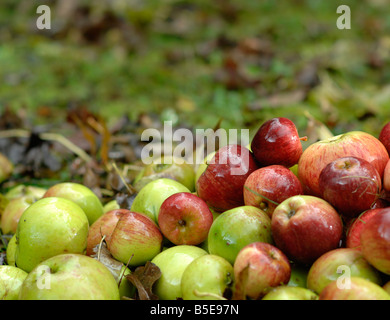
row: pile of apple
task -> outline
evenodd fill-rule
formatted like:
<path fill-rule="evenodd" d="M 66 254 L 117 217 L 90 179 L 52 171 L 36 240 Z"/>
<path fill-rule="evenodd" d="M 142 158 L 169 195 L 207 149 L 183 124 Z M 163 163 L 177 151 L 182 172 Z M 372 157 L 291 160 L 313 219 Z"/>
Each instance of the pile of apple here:
<path fill-rule="evenodd" d="M 0 226 L 3 234 L 13 235 L 7 247 L 7 265 L 0 266 L 0 299 L 106 299 L 137 298 L 137 289 L 127 276 L 151 262 L 162 273 L 152 286 L 153 294 L 161 300 L 201 300 L 205 299 L 236 300 L 390 300 L 390 123 L 383 128 L 379 137 L 360 131 L 354 131 L 313 143 L 303 150 L 302 141 L 293 122 L 285 118 L 275 118 L 267 121 L 260 127 L 249 146 L 227 145 L 208 156 L 196 173 L 188 163 L 167 165 L 155 164 L 146 166 L 134 183 L 140 188 L 130 208 L 120 208 L 115 200 L 104 206 L 91 190 L 77 183 L 63 182 L 46 189 L 20 187 L 5 195 L 9 201 L 2 214 Z M 104 246 L 111 257 L 108 263 L 100 258 Z"/>

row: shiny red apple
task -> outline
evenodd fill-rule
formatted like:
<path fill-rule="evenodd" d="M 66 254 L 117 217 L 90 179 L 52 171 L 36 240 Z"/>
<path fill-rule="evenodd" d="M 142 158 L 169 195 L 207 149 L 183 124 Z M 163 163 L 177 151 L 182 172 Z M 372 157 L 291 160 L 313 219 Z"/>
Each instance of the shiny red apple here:
<path fill-rule="evenodd" d="M 390 154 L 390 122 L 387 122 L 382 128 L 379 135 L 379 139 L 386 148 L 389 154 Z"/>
<path fill-rule="evenodd" d="M 164 236 L 175 245 L 197 245 L 206 240 L 207 239 L 209 230 L 213 221 L 213 215 L 205 201 L 200 198 L 196 195 L 191 193 L 181 192 L 168 197 L 162 204 L 159 211 L 158 220 L 158 224 Z"/>
<path fill-rule="evenodd" d="M 272 165 L 260 168 L 251 173 L 245 182 L 244 187 L 244 199 L 245 205 L 258 207 L 267 213 L 271 217 L 276 206 L 291 196 L 303 194 L 302 186 L 298 178 L 291 170 L 284 166 L 280 165 Z"/>
<path fill-rule="evenodd" d="M 197 181 L 196 189 L 198 196 L 204 200 L 210 208 L 218 212 L 222 212 L 236 207 L 244 205 L 243 187 L 247 178 L 252 172 L 258 168 L 251 152 L 243 146 L 230 144 L 218 150 L 209 163 L 206 169 L 202 174 Z"/>
<path fill-rule="evenodd" d="M 384 170 L 383 179 L 383 187 L 386 193 L 386 195 L 385 195 L 387 199 L 390 199 L 389 192 L 390 194 L 390 158 L 386 165 Z"/>
<path fill-rule="evenodd" d="M 385 167 L 389 159 L 389 155 L 383 144 L 376 138 L 370 134 L 359 131 L 353 131 L 316 142 L 307 147 L 302 154 L 298 163 L 298 176 L 303 186 L 305 194 L 321 197 L 319 182 L 319 177 L 321 172 L 327 164 L 341 157 L 352 156 L 364 159 L 372 164 L 376 169 L 382 179 Z"/>
<path fill-rule="evenodd" d="M 338 213 L 348 218 L 352 218 L 371 208 L 371 207 L 379 198 L 382 187 L 382 179 L 378 172 L 372 164 L 361 158 L 348 156 L 339 158 L 326 165 L 319 177 L 319 188 L 321 193 L 321 197 L 335 207 Z"/>
<path fill-rule="evenodd" d="M 276 246 L 281 250 L 294 262 L 304 264 L 311 264 L 323 254 L 330 250 L 338 248 L 343 235 L 343 224 L 340 216 L 334 208 L 329 203 L 322 199 L 317 197 L 306 195 L 297 195 L 289 198 L 276 207 L 272 216 L 271 223 L 271 227 L 274 241 Z"/>
<path fill-rule="evenodd" d="M 290 119 L 282 117 L 278 117 L 269 120 L 262 124 L 256 133 L 251 143 L 251 149 L 257 162 L 258 162 L 259 166 L 267 166 L 276 164 L 290 167 L 298 163 L 298 161 L 303 151 L 300 137 L 299 137 L 297 129 L 294 123 Z"/>

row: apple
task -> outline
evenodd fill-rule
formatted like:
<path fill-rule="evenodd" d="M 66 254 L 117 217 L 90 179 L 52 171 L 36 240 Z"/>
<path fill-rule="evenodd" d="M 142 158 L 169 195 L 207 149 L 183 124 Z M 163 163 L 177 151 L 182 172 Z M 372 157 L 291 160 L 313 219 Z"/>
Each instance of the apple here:
<path fill-rule="evenodd" d="M 384 170 L 383 179 L 383 187 L 385 191 L 389 192 L 390 190 L 390 158 L 386 165 Z M 387 197 L 388 200 L 390 197 Z"/>
<path fill-rule="evenodd" d="M 246 180 L 244 186 L 244 201 L 245 205 L 258 207 L 267 213 L 271 217 L 276 206 L 291 196 L 303 194 L 302 186 L 299 180 L 291 170 L 281 165 L 271 165 L 257 169 L 252 172 Z"/>
<path fill-rule="evenodd" d="M 282 117 L 278 117 L 269 120 L 262 124 L 253 138 L 251 144 L 251 149 L 260 167 L 278 164 L 286 167 L 290 167 L 298 163 L 298 161 L 303 151 L 300 137 L 299 137 L 297 129 L 295 125 L 290 119 Z"/>
<path fill-rule="evenodd" d="M 363 278 L 357 277 L 349 277 L 345 283 L 341 283 L 337 280 L 330 282 L 321 292 L 319 296 L 319 300 L 390 300 L 390 295 L 380 286 L 370 281 Z"/>
<path fill-rule="evenodd" d="M 372 164 L 365 160 L 360 158 L 348 156 L 339 158 L 326 165 L 319 177 L 319 186 L 322 198 L 334 206 L 338 213 L 347 218 L 352 218 L 371 208 L 371 207 L 379 198 L 382 187 L 382 179 L 378 172 Z"/>
<path fill-rule="evenodd" d="M 113 199 L 106 203 L 103 207 L 103 212 L 105 213 L 112 210 L 119 209 L 120 209 L 120 206 L 116 200 L 117 199 Z"/>
<path fill-rule="evenodd" d="M 89 257 L 94 254 L 94 248 L 99 245 L 103 237 L 107 244 L 109 242 L 112 233 L 120 217 L 127 213 L 132 211 L 125 209 L 115 209 L 105 213 L 101 216 L 90 226 L 87 239 L 87 244 L 86 253 Z"/>
<path fill-rule="evenodd" d="M 366 260 L 377 269 L 382 272 L 389 275 L 390 273 L 390 208 L 382 208 L 380 211 L 370 218 L 366 224 L 362 228 L 360 238 L 363 255 Z"/>
<path fill-rule="evenodd" d="M 0 265 L 0 300 L 18 300 L 18 297 L 21 286 L 26 277 L 27 277 L 28 273 L 21 269 L 17 267 L 8 265 Z"/>
<path fill-rule="evenodd" d="M 196 188 L 197 182 L 199 178 L 203 173 L 206 169 L 208 165 L 208 163 L 212 160 L 215 155 L 216 151 L 209 153 L 205 158 L 202 163 L 201 162 L 196 170 L 195 175 L 195 190 Z"/>
<path fill-rule="evenodd" d="M 124 264 L 120 272 L 119 277 L 117 280 L 120 297 L 126 297 L 131 298 L 135 295 L 136 291 L 136 287 L 125 277 L 130 274 L 131 274 L 131 270 L 125 265 Z"/>
<path fill-rule="evenodd" d="M 164 201 L 166 199 L 173 194 L 181 192 L 190 192 L 190 190 L 182 184 L 174 180 L 166 178 L 161 178 L 150 182 L 142 188 L 139 192 L 135 197 L 130 209 L 131 211 L 136 212 L 142 213 L 150 218 L 158 225 L 158 215 L 161 205 Z"/>
<path fill-rule="evenodd" d="M 343 224 L 340 216 L 330 204 L 321 198 L 307 195 L 297 195 L 287 199 L 275 208 L 271 221 L 271 227 L 273 239 L 277 247 L 281 250 L 292 260 L 297 263 L 306 264 L 311 264 L 324 253 L 338 247 L 343 235 Z"/>
<path fill-rule="evenodd" d="M 228 210 L 220 214 L 213 222 L 209 231 L 208 238 L 208 249 L 209 253 L 221 256 L 227 260 L 233 265 L 237 255 L 242 248 L 250 243 L 259 241 L 260 242 L 272 243 L 273 241 L 271 231 L 271 220 L 267 214 L 259 208 L 251 206 L 242 206 Z"/>
<path fill-rule="evenodd" d="M 39 263 L 53 256 L 63 253 L 85 253 L 89 226 L 87 217 L 81 207 L 74 202 L 64 198 L 50 197 L 40 199 L 28 207 L 23 213 L 19 221 L 16 233 L 16 243 L 17 243 L 15 255 L 16 266 L 28 272 L 29 272 Z"/>
<path fill-rule="evenodd" d="M 233 266 L 225 259 L 216 255 L 206 254 L 208 255 L 203 255 L 193 260 L 183 272 L 181 280 L 181 288 L 183 300 L 219 300 L 225 298 L 225 294 L 229 295 L 232 291 L 234 282 L 234 273 Z"/>
<path fill-rule="evenodd" d="M 37 199 L 41 198 L 47 190 L 47 189 L 41 187 L 30 185 L 19 184 L 11 188 L 5 193 L 5 197 L 10 200 L 24 196 L 28 196 L 28 195 L 32 196 Z"/>
<path fill-rule="evenodd" d="M 246 179 L 252 172 L 258 168 L 250 151 L 246 148 L 239 145 L 234 145 L 230 144 L 218 150 L 215 155 L 210 161 L 206 169 L 202 174 L 197 181 L 196 188 L 198 196 L 204 200 L 209 206 L 218 212 L 222 212 L 236 207 L 244 205 L 243 187 Z"/>
<path fill-rule="evenodd" d="M 17 243 L 16 242 L 16 234 L 14 234 L 9 241 L 6 250 L 6 257 L 7 265 L 13 266 L 17 266 L 15 264 L 15 255 Z"/>
<path fill-rule="evenodd" d="M 314 262 L 310 267 L 307 279 L 307 288 L 310 289 L 318 294 L 331 282 L 340 278 L 348 276 L 352 276 L 364 278 L 377 284 L 380 285 L 382 280 L 378 271 L 367 262 L 364 258 L 361 251 L 350 248 L 339 248 L 332 250 L 325 253 Z"/>
<path fill-rule="evenodd" d="M 162 248 L 163 235 L 155 223 L 148 217 L 140 213 L 130 211 L 121 215 L 107 242 L 107 248 L 115 259 L 122 262 L 130 267 L 139 266 L 144 264 L 148 261 L 152 260 L 157 254 L 161 252 Z"/>
<path fill-rule="evenodd" d="M 378 139 L 380 140 L 387 150 L 390 155 L 390 122 L 387 122 L 382 128 L 379 134 L 379 135 Z"/>
<path fill-rule="evenodd" d="M 21 215 L 29 206 L 37 200 L 37 199 L 29 195 L 27 196 L 23 196 L 10 200 L 6 206 L 1 216 L 0 225 L 3 234 L 12 234 L 16 233 L 17 226 Z"/>
<path fill-rule="evenodd" d="M 181 299 L 182 297 L 181 281 L 184 271 L 193 260 L 201 256 L 208 254 L 206 251 L 196 246 L 188 245 L 177 245 L 164 250 L 153 258 L 151 262 L 155 264 L 161 270 L 161 276 L 155 283 L 153 287 L 154 293 L 158 296 L 160 300 L 172 300 Z"/>
<path fill-rule="evenodd" d="M 120 300 L 118 285 L 114 277 L 106 266 L 94 258 L 84 255 L 67 253 L 54 256 L 40 263 L 28 274 L 21 287 L 19 294 L 19 300 Z"/>
<path fill-rule="evenodd" d="M 293 287 L 298 287 L 307 288 L 307 277 L 309 269 L 309 267 L 302 265 L 297 264 L 291 261 L 290 260 L 291 270 L 291 274 L 290 279 L 287 285 Z"/>
<path fill-rule="evenodd" d="M 369 220 L 376 214 L 381 211 L 381 208 L 373 208 L 375 209 L 370 209 L 363 212 L 356 218 L 351 221 L 347 229 L 346 234 L 346 247 L 350 248 L 354 248 L 358 250 L 361 250 L 360 234 L 362 229 Z"/>
<path fill-rule="evenodd" d="M 261 298 L 267 293 L 270 288 L 288 283 L 291 275 L 291 267 L 288 259 L 281 250 L 268 243 L 260 242 L 254 242 L 247 245 L 241 249 L 236 258 L 233 266 L 234 270 L 234 277 L 236 281 L 236 290 L 239 287 L 249 299 L 257 299 Z M 247 276 L 243 277 L 244 272 L 246 272 Z M 244 278 L 246 280 L 240 280 Z"/>
<path fill-rule="evenodd" d="M 351 131 L 330 138 L 318 141 L 308 146 L 303 152 L 298 163 L 298 176 L 303 186 L 305 194 L 321 197 L 319 182 L 319 177 L 321 172 L 327 164 L 341 157 L 351 156 L 361 158 L 371 163 L 376 169 L 381 177 L 383 177 L 384 169 L 389 159 L 389 155 L 383 144 L 375 137 L 368 133 L 360 131 Z"/>
<path fill-rule="evenodd" d="M 3 182 L 9 178 L 12 174 L 14 170 L 14 165 L 7 156 L 0 152 L 0 183 Z"/>
<path fill-rule="evenodd" d="M 386 282 L 383 286 L 383 288 L 390 296 L 390 281 Z"/>
<path fill-rule="evenodd" d="M 169 197 L 162 203 L 158 216 L 158 224 L 164 236 L 175 245 L 180 245 L 184 244 L 191 245 L 197 245 L 204 241 L 208 237 L 208 233 L 213 221 L 213 215 L 205 201 L 191 193 L 182 192 L 174 194 Z"/>
<path fill-rule="evenodd" d="M 48 197 L 60 197 L 68 199 L 73 201 L 81 207 L 84 211 L 88 219 L 90 225 L 98 219 L 103 213 L 103 206 L 100 200 L 92 190 L 82 184 L 70 182 L 63 182 L 55 185 L 49 188 L 44 195 L 43 198 Z"/>
<path fill-rule="evenodd" d="M 317 294 L 310 290 L 306 288 L 300 287 L 295 287 L 283 285 L 284 286 L 278 286 L 271 289 L 262 299 L 263 300 L 317 300 L 320 298 Z"/>

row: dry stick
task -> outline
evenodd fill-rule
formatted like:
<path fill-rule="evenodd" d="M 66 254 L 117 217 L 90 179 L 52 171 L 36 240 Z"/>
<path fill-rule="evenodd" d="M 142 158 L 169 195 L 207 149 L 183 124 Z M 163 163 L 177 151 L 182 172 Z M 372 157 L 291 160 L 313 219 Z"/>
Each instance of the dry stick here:
<path fill-rule="evenodd" d="M 132 195 L 137 192 L 136 191 L 132 186 L 128 185 L 128 184 L 125 180 L 122 173 L 120 171 L 115 162 L 112 162 L 112 165 L 115 170 L 119 176 L 123 184 L 124 184 L 130 195 Z"/>

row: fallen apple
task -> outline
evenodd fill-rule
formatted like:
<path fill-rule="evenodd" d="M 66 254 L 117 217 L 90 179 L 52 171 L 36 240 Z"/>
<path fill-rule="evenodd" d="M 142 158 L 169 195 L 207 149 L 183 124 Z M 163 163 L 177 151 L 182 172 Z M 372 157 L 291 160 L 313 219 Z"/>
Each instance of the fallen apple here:
<path fill-rule="evenodd" d="M 293 287 L 284 285 L 282 286 L 278 286 L 271 289 L 262 299 L 263 300 L 317 300 L 320 298 L 317 294 L 310 290 L 306 288 L 300 287 Z"/>
<path fill-rule="evenodd" d="M 28 273 L 21 269 L 17 267 L 8 265 L 0 265 L 0 300 L 18 300 L 19 292 L 23 282 L 27 276 Z"/>
<path fill-rule="evenodd" d="M 386 148 L 389 154 L 390 154 L 390 122 L 387 122 L 382 128 L 379 134 L 379 136 L 378 138 Z"/>
<path fill-rule="evenodd" d="M 7 265 L 13 266 L 17 266 L 15 265 L 15 261 L 16 245 L 17 247 L 16 240 L 16 234 L 14 234 L 9 241 L 6 250 L 6 257 Z"/>

